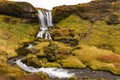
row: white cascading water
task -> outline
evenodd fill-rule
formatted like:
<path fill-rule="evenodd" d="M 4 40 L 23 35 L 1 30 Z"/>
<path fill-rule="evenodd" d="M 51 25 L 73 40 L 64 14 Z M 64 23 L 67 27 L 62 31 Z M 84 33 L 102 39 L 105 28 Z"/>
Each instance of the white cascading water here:
<path fill-rule="evenodd" d="M 21 62 L 21 58 L 20 60 L 17 60 L 16 63 L 20 68 L 28 72 L 40 72 L 40 71 L 45 73 L 49 75 L 51 77 L 64 78 L 69 78 L 73 76 L 75 74 L 73 73 L 68 73 L 67 70 L 55 68 L 36 68 L 29 66 L 28 66 L 25 64 Z"/>
<path fill-rule="evenodd" d="M 67 70 L 55 68 L 36 68 L 29 66 L 28 66 L 22 62 L 21 63 L 21 59 L 18 60 L 17 59 L 15 63 L 22 69 L 28 72 L 40 72 L 41 71 L 47 74 L 52 77 L 63 78 L 69 78 L 73 76 L 75 74 L 73 73 L 68 73 Z M 42 31 L 39 31 L 38 35 L 37 33 L 37 38 L 39 38 L 39 37 L 43 39 L 52 39 L 50 34 L 49 30 L 48 30 L 50 26 L 53 26 L 52 21 L 52 15 L 51 11 L 38 10 L 38 15 L 39 13 L 38 17 L 39 15 L 39 19 L 41 23 L 40 30 Z M 28 47 L 25 48 L 31 48 L 34 46 L 31 44 L 30 43 Z"/>
<path fill-rule="evenodd" d="M 25 48 L 32 48 L 33 46 L 34 45 L 30 43 L 28 46 L 28 47 Z"/>
<path fill-rule="evenodd" d="M 39 10 L 38 11 L 38 17 L 40 21 L 41 24 L 40 27 L 41 32 L 40 30 L 38 34 L 37 33 L 37 38 L 48 39 L 52 39 L 49 31 L 48 30 L 49 27 L 52 26 L 53 26 L 52 19 L 52 15 L 51 11 Z"/>

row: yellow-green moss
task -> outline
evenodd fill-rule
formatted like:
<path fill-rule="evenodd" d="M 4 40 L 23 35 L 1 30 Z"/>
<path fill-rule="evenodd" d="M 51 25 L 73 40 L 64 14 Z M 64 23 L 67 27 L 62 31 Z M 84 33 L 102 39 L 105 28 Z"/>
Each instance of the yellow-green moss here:
<path fill-rule="evenodd" d="M 48 62 L 44 64 L 41 66 L 46 67 L 56 67 L 60 68 L 62 66 L 60 64 L 53 62 Z"/>
<path fill-rule="evenodd" d="M 100 60 L 99 58 L 102 56 L 104 56 L 114 54 L 112 51 L 101 49 L 99 49 L 95 47 L 91 46 L 81 45 L 80 47 L 82 48 L 79 50 L 74 50 L 73 53 L 75 56 L 76 57 L 80 60 L 81 60 L 83 64 L 90 67 L 94 70 L 107 70 L 112 72 L 116 74 L 120 74 L 120 69 L 114 66 L 116 65 L 111 62 L 107 62 L 109 63 Z"/>
<path fill-rule="evenodd" d="M 68 58 L 61 61 L 62 67 L 67 68 L 85 68 L 86 67 L 77 57 L 73 56 L 69 56 Z"/>
<path fill-rule="evenodd" d="M 11 22 L 12 20 L 16 22 L 14 24 L 10 23 L 3 22 L 1 19 L 0 24 L 0 44 L 3 44 L 1 45 L 0 46 L 1 50 L 5 52 L 6 52 L 8 57 L 12 57 L 17 55 L 15 51 L 17 49 L 22 46 L 23 46 L 24 41 L 25 42 L 29 42 L 33 40 L 34 40 L 34 35 L 35 35 L 38 28 L 38 27 L 37 25 L 33 25 L 24 23 L 22 23 L 21 19 L 13 17 L 6 16 L 4 15 L 0 15 L 0 19 L 7 18 L 9 18 Z"/>

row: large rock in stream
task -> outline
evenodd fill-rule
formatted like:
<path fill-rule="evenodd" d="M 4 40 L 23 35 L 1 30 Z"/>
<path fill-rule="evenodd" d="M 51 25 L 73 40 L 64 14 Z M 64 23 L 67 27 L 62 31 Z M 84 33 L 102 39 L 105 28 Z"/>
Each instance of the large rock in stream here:
<path fill-rule="evenodd" d="M 37 21 L 38 20 L 37 15 L 37 10 L 30 4 L 26 2 L 19 2 L 5 1 L 0 1 L 0 14 L 3 14 L 11 16 L 23 18 L 32 19 L 32 21 L 36 21 L 35 20 Z"/>

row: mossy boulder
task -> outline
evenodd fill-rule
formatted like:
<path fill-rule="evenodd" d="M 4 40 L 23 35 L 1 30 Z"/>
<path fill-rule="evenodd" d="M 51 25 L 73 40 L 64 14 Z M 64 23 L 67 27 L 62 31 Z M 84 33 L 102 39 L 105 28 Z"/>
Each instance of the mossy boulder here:
<path fill-rule="evenodd" d="M 37 56 L 30 54 L 29 55 L 28 54 L 26 58 L 22 60 L 22 62 L 29 66 L 34 66 L 32 67 L 40 68 L 42 66 L 42 62 L 37 58 Z"/>
<path fill-rule="evenodd" d="M 53 62 L 59 59 L 62 59 L 67 57 L 68 54 L 69 56 L 72 52 L 72 49 L 69 47 L 63 45 L 62 46 L 60 42 L 60 46 L 58 42 L 57 43 L 53 42 L 50 42 L 48 46 L 44 47 L 44 51 L 45 55 L 48 60 L 48 61 Z"/>
<path fill-rule="evenodd" d="M 107 21 L 106 19 L 107 24 L 111 25 L 113 24 L 116 25 L 114 24 L 119 24 L 120 22 L 119 17 L 120 16 L 116 14 L 112 14 L 108 16 Z"/>
<path fill-rule="evenodd" d="M 37 16 L 37 10 L 30 4 L 26 2 L 19 2 L 5 1 L 0 1 L 0 14 L 10 15 L 11 16 L 23 18 L 27 18 L 32 19 L 33 23 L 35 21 L 38 21 Z"/>

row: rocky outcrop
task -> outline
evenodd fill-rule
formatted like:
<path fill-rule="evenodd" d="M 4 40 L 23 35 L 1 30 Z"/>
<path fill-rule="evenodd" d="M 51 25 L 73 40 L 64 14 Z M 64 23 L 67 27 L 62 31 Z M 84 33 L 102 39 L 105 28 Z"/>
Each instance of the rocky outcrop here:
<path fill-rule="evenodd" d="M 37 20 L 37 10 L 30 4 L 26 2 L 19 2 L 5 1 L 0 1 L 0 14 L 3 14 L 16 17 L 24 18 L 28 18 L 33 20 L 33 22 L 36 18 Z"/>
<path fill-rule="evenodd" d="M 120 1 L 116 0 L 97 0 L 87 3 L 75 5 L 65 6 L 66 5 L 55 7 L 54 6 L 53 13 L 53 18 L 54 20 L 52 21 L 56 22 L 60 22 L 59 21 L 64 19 L 72 14 L 76 14 L 77 15 L 83 19 L 88 20 L 93 22 L 97 20 L 102 20 L 100 19 L 105 20 L 106 20 L 106 17 L 107 19 L 110 15 L 117 14 L 118 17 L 119 15 L 120 8 L 119 7 Z"/>

